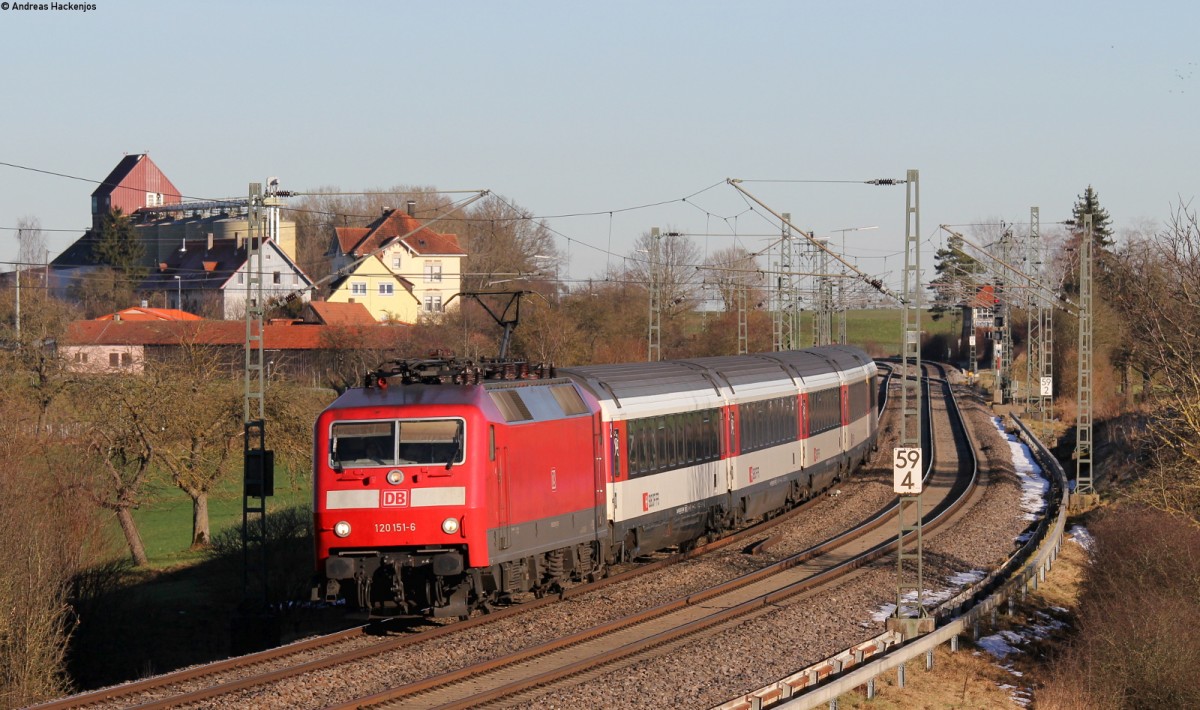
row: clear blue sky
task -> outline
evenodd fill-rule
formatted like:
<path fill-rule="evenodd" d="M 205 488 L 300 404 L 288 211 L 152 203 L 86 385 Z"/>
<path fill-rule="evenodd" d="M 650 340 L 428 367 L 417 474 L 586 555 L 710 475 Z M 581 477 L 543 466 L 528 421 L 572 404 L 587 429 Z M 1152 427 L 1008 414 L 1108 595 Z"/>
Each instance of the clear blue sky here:
<path fill-rule="evenodd" d="M 1194 44 L 1200 4 L 1192 2 L 827 3 L 804 2 L 147 2 L 96 0 L 93 12 L 0 10 L 0 45 L 3 49 L 0 161 L 100 180 L 127 153 L 147 151 L 186 196 L 211 197 L 245 194 L 246 183 L 278 175 L 286 190 L 333 186 L 351 190 L 405 184 L 491 189 L 538 215 L 612 211 L 685 197 L 730 178 L 863 181 L 921 170 L 921 235 L 940 242 L 937 225 L 995 219 L 1021 223 L 1038 204 L 1044 225 L 1067 217 L 1076 196 L 1092 183 L 1119 230 L 1166 218 L 1174 204 L 1198 194 L 1200 51 Z M 755 250 L 774 231 L 733 188 L 720 184 L 688 201 L 599 217 L 551 218 L 575 279 L 596 275 L 612 253 L 628 254 L 637 235 L 653 226 L 718 235 L 696 239 L 709 252 L 736 242 Z M 846 236 L 851 249 L 872 272 L 897 271 L 898 260 L 868 259 L 902 249 L 904 188 L 824 183 L 746 183 L 747 189 L 817 234 L 868 224 L 881 229 Z M 47 232 L 51 255 L 63 250 L 89 223 L 90 184 L 0 166 L 0 227 L 14 227 L 21 215 L 37 215 Z M 15 232 L 0 230 L 0 262 L 15 259 Z"/>

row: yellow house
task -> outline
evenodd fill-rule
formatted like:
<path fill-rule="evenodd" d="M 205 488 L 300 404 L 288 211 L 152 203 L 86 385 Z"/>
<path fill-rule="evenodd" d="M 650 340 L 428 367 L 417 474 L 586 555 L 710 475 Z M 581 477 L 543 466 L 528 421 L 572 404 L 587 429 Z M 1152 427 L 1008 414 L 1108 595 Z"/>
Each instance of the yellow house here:
<path fill-rule="evenodd" d="M 337 227 L 328 255 L 332 257 L 334 270 L 350 268 L 351 272 L 330 285 L 329 302 L 363 302 L 376 318 L 412 323 L 422 314 L 433 316 L 441 313 L 461 287 L 462 261 L 466 254 L 459 244 L 456 235 L 435 232 L 413 217 L 411 202 L 408 213 L 387 208 L 380 217 L 365 228 Z M 394 277 L 396 285 L 390 287 L 386 275 Z M 398 297 L 402 290 L 407 292 L 405 298 Z"/>
<path fill-rule="evenodd" d="M 416 322 L 423 303 L 413 294 L 413 284 L 391 272 L 385 265 L 379 255 L 365 258 L 351 268 L 348 273 L 330 283 L 327 301 L 333 303 L 358 303 L 364 305 L 376 321 L 390 321 L 410 324 Z"/>

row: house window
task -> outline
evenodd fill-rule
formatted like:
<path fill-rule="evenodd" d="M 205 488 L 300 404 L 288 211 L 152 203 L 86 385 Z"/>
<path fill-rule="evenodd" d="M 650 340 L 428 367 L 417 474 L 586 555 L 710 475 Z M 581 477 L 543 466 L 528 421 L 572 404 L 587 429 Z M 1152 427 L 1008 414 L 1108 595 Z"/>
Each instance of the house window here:
<path fill-rule="evenodd" d="M 273 284 L 277 285 L 282 283 L 281 272 L 275 271 L 273 274 Z"/>
<path fill-rule="evenodd" d="M 118 367 L 120 363 L 120 354 L 115 352 L 109 354 L 109 363 L 110 367 Z"/>
<path fill-rule="evenodd" d="M 146 207 L 153 207 L 160 206 L 164 204 L 162 193 L 146 192 Z"/>
<path fill-rule="evenodd" d="M 395 256 L 393 256 L 392 262 L 392 266 L 393 270 L 401 268 L 401 257 L 398 255 Z"/>
<path fill-rule="evenodd" d="M 127 352 L 125 353 L 121 353 L 121 367 L 130 367 L 132 364 L 132 355 Z"/>
<path fill-rule="evenodd" d="M 74 354 L 74 362 L 78 364 L 86 364 L 88 361 L 88 353 L 76 352 Z"/>
<path fill-rule="evenodd" d="M 424 310 L 427 312 L 442 312 L 442 299 L 440 295 L 427 295 L 424 299 Z"/>
<path fill-rule="evenodd" d="M 379 296 L 392 296 L 394 293 L 394 283 L 382 282 L 379 285 Z"/>
<path fill-rule="evenodd" d="M 299 279 L 298 274 L 293 274 L 292 277 L 292 285 L 295 285 L 294 286 L 299 284 Z"/>
<path fill-rule="evenodd" d="M 367 282 L 351 282 L 351 295 L 366 295 L 367 291 Z"/>
<path fill-rule="evenodd" d="M 442 280 L 442 265 L 439 263 L 426 263 L 424 267 L 424 283 L 440 283 Z"/>
<path fill-rule="evenodd" d="M 238 273 L 237 276 L 237 284 L 241 285 L 242 284 L 244 283 L 244 274 L 242 273 Z"/>

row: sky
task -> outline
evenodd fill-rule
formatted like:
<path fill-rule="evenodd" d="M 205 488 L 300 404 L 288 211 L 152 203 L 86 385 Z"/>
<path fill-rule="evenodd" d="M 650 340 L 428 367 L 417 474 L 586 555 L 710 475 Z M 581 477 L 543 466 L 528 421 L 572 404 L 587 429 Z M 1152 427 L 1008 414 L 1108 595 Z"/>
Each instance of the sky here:
<path fill-rule="evenodd" d="M 547 220 L 563 256 L 562 277 L 585 280 L 633 253 L 635 238 L 654 227 L 687 233 L 707 253 L 738 244 L 754 252 L 767 247 L 781 228 L 766 210 L 725 182 L 730 177 L 774 212 L 789 212 L 796 227 L 842 242 L 864 270 L 894 282 L 903 264 L 906 186 L 868 186 L 864 181 L 919 173 L 919 230 L 926 270 L 943 235 L 938 224 L 1027 223 L 1031 206 L 1039 206 L 1044 235 L 1091 184 L 1119 231 L 1160 223 L 1198 191 L 1200 55 L 1194 41 L 1200 4 L 1104 2 L 645 2 L 156 2 L 91 0 L 87 10 L 0 9 L 0 88 L 0 263 L 0 271 L 13 268 L 18 218 L 35 215 L 44 227 L 51 259 L 90 225 L 90 192 L 127 153 L 147 152 L 187 198 L 244 196 L 248 183 L 278 175 L 282 189 L 301 191 L 332 185 L 347 191 L 406 185 L 488 190 Z"/>

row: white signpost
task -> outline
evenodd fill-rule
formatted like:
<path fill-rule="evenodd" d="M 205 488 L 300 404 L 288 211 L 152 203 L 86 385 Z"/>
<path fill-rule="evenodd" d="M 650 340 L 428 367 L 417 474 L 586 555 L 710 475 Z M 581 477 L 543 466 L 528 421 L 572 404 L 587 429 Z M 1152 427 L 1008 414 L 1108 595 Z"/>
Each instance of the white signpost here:
<path fill-rule="evenodd" d="M 1053 377 L 1040 377 L 1040 393 L 1042 397 L 1052 397 L 1053 393 Z"/>
<path fill-rule="evenodd" d="M 893 472 L 894 492 L 901 495 L 912 496 L 921 494 L 922 490 L 923 455 L 921 449 L 916 447 L 907 448 L 903 447 L 894 448 Z"/>

